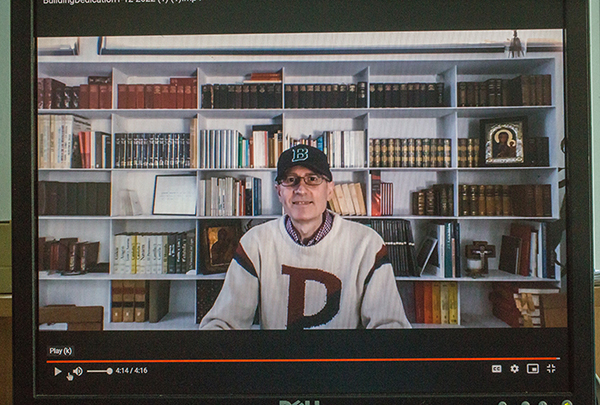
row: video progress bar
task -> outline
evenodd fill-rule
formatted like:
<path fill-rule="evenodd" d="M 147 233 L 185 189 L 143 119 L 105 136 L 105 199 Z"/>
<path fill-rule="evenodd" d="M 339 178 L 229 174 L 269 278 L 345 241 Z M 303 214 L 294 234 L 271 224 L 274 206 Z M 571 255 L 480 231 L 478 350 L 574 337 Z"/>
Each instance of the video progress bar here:
<path fill-rule="evenodd" d="M 101 363 L 203 363 L 299 363 L 303 362 L 308 363 L 364 362 L 470 362 L 493 361 L 558 361 L 561 357 L 479 357 L 475 358 L 350 358 L 328 359 L 160 359 L 150 360 L 146 359 L 142 360 L 47 360 L 46 364 L 55 364 L 86 363 L 94 364 Z"/>

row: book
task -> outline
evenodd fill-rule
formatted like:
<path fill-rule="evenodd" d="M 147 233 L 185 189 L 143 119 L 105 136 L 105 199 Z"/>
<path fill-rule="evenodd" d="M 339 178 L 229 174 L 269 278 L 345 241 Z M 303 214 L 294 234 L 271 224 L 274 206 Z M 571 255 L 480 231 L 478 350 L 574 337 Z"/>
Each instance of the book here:
<path fill-rule="evenodd" d="M 530 260 L 531 238 L 532 230 L 531 226 L 524 224 L 515 223 L 511 223 L 510 231 L 510 235 L 521 239 L 521 246 L 519 262 L 519 269 L 518 274 L 525 276 L 530 276 L 531 274 Z"/>
<path fill-rule="evenodd" d="M 350 215 L 354 214 L 354 210 L 352 202 L 350 198 L 347 198 L 346 193 L 345 194 L 341 184 L 336 184 L 334 188 L 334 192 L 337 203 L 340 207 L 341 215 Z"/>
<path fill-rule="evenodd" d="M 135 297 L 135 281 L 131 280 L 123 280 L 123 303 L 122 301 L 123 309 L 122 308 L 123 316 L 122 322 L 134 322 L 135 317 L 134 313 Z"/>
<path fill-rule="evenodd" d="M 436 247 L 437 243 L 437 239 L 430 236 L 427 236 L 423 241 L 416 256 L 417 266 L 420 276 L 428 264 L 431 257 Z"/>
<path fill-rule="evenodd" d="M 433 282 L 425 281 L 423 284 L 423 305 L 424 323 L 430 324 L 433 323 Z"/>
<path fill-rule="evenodd" d="M 148 281 L 144 280 L 134 280 L 134 322 L 144 322 L 148 320 L 148 305 L 149 301 L 148 290 Z"/>
<path fill-rule="evenodd" d="M 535 167 L 549 167 L 549 137 L 533 137 L 531 138 L 526 138 L 524 141 L 524 151 L 525 165 Z"/>
<path fill-rule="evenodd" d="M 381 216 L 382 212 L 381 197 L 382 199 L 381 178 L 381 172 L 378 170 L 370 170 L 371 184 L 371 216 Z"/>
<path fill-rule="evenodd" d="M 425 282 L 414 282 L 414 294 L 415 316 L 415 323 L 425 323 L 424 304 L 425 300 L 424 296 L 425 292 Z"/>
<path fill-rule="evenodd" d="M 450 301 L 449 293 L 450 295 L 450 283 L 446 282 L 440 282 L 440 324 L 450 324 L 449 300 Z"/>
<path fill-rule="evenodd" d="M 448 306 L 449 320 L 449 324 L 453 324 L 457 325 L 460 324 L 460 299 L 459 294 L 458 283 L 454 282 L 448 282 Z"/>
<path fill-rule="evenodd" d="M 366 203 L 361 183 L 353 183 L 349 186 L 354 186 L 357 202 L 358 200 L 358 206 L 359 210 L 357 211 L 357 215 L 367 215 L 366 204 Z"/>
<path fill-rule="evenodd" d="M 437 324 L 441 324 L 441 299 L 440 282 L 434 282 L 430 284 L 432 285 L 431 292 L 432 296 L 431 300 L 432 312 L 432 316 L 431 323 Z"/>
<path fill-rule="evenodd" d="M 111 280 L 111 322 L 123 322 L 123 280 Z"/>
<path fill-rule="evenodd" d="M 520 274 L 520 256 L 522 241 L 519 237 L 508 235 L 502 235 L 502 243 L 500 253 L 498 269 L 513 274 Z"/>
<path fill-rule="evenodd" d="M 150 323 L 155 323 L 160 321 L 169 311 L 170 285 L 170 280 L 148 280 L 148 319 Z"/>

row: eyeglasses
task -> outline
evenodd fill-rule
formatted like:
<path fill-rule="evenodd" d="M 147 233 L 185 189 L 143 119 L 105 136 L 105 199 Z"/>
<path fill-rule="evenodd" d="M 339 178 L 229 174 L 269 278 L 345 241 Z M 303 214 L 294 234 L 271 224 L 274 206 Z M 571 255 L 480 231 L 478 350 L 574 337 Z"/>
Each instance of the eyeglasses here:
<path fill-rule="evenodd" d="M 322 184 L 325 179 L 324 177 L 317 174 L 309 174 L 304 176 L 292 176 L 294 175 L 287 176 L 278 181 L 278 185 L 279 184 L 285 187 L 293 187 L 299 185 L 301 178 L 307 186 L 316 186 Z"/>

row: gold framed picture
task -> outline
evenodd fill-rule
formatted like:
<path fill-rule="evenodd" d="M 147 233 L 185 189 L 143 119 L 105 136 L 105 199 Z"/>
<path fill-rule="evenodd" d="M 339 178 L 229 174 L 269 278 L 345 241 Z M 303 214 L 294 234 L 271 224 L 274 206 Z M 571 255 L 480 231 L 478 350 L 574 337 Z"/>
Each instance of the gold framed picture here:
<path fill-rule="evenodd" d="M 480 120 L 481 142 L 482 160 L 483 166 L 520 166 L 525 163 L 524 148 L 524 140 L 527 130 L 527 117 L 521 115 L 520 117 L 487 119 Z"/>
<path fill-rule="evenodd" d="M 233 257 L 241 236 L 241 229 L 240 222 L 236 220 L 210 220 L 208 221 L 200 221 L 200 246 L 202 254 L 201 272 L 204 274 L 209 274 L 226 272 Z"/>

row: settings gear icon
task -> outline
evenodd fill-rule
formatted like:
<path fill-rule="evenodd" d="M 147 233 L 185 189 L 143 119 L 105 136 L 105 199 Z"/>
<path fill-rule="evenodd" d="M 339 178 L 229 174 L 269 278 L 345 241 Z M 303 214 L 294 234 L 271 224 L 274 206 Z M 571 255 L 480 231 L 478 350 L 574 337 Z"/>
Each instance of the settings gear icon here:
<path fill-rule="evenodd" d="M 511 372 L 515 374 L 519 372 L 519 366 L 515 364 L 513 364 L 510 369 Z"/>

